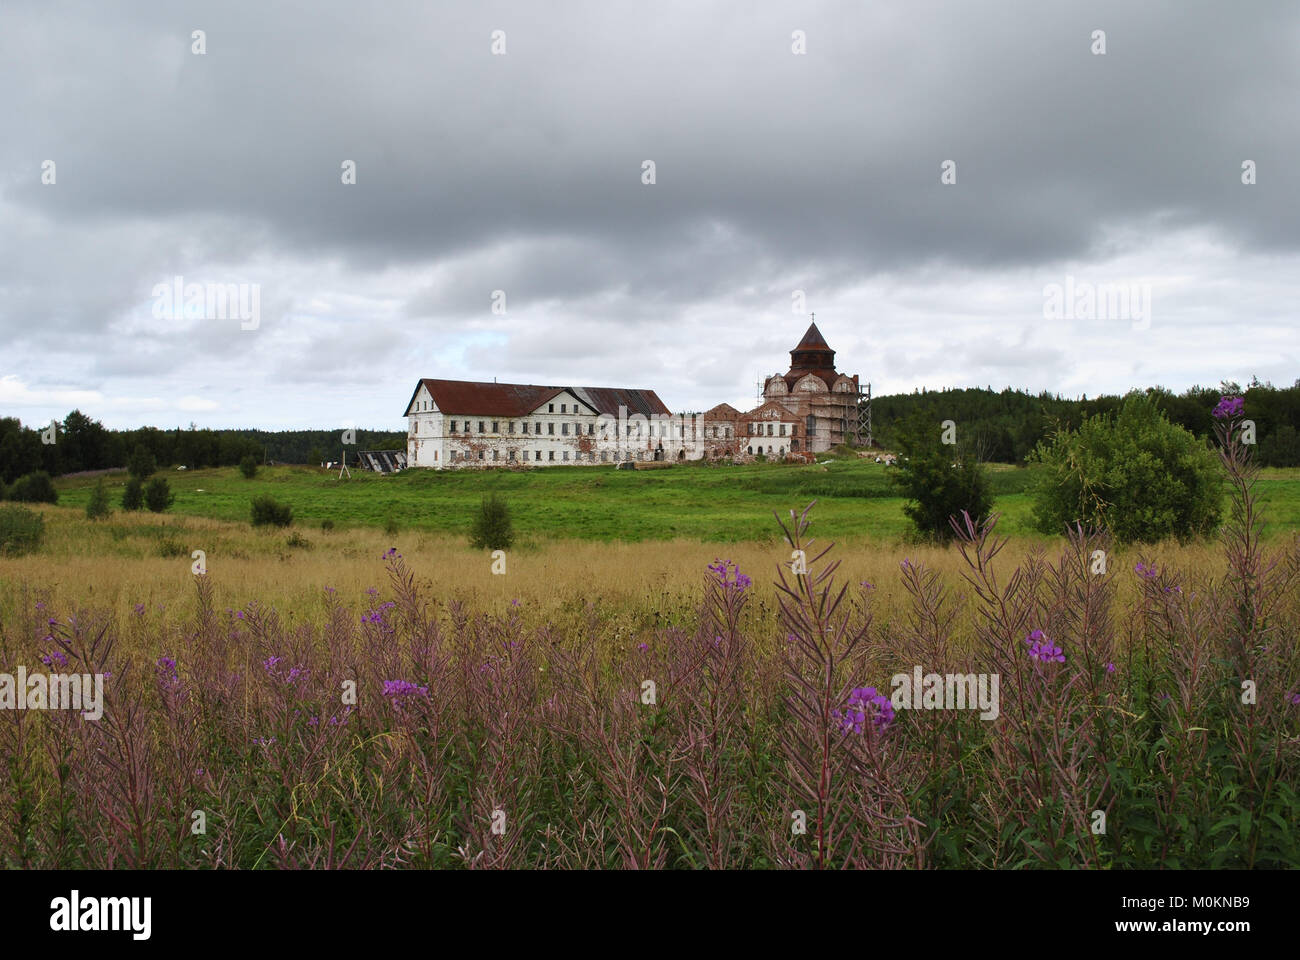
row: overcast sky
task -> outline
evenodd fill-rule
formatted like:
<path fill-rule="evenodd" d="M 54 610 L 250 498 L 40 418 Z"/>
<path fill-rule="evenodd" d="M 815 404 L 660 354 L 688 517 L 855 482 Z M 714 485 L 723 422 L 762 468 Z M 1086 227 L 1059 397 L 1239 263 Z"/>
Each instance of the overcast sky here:
<path fill-rule="evenodd" d="M 673 411 L 753 405 L 755 377 L 783 370 L 813 311 L 842 371 L 870 380 L 877 394 L 950 386 L 1008 386 L 1088 396 L 1158 383 L 1175 389 L 1255 376 L 1288 385 L 1300 377 L 1296 331 L 1300 275 L 1300 5 L 1288 2 L 718 2 L 265 2 L 4 2 L 0 21 L 0 414 L 40 423 L 76 407 L 112 426 L 404 427 L 401 414 L 418 377 L 654 388 Z M 166 309 L 154 289 L 180 275 L 185 283 L 257 285 L 259 323 Z M 1149 291 L 1150 315 L 1046 317 L 1046 289 L 1068 283 Z M 1243 162 L 1254 161 L 1256 183 L 1243 185 Z M 944 161 L 955 162 L 955 183 L 941 183 Z"/>

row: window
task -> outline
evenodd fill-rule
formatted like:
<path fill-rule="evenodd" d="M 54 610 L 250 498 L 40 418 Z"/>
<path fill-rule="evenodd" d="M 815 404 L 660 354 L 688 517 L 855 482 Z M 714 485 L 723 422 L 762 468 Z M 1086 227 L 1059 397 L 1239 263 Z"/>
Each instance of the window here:
<path fill-rule="evenodd" d="M 779 428 L 779 436 L 786 436 L 786 424 L 781 424 Z"/>
<path fill-rule="evenodd" d="M 541 459 L 541 451 L 535 451 L 535 461 L 540 461 Z"/>
<path fill-rule="evenodd" d="M 499 431 L 498 426 L 498 421 L 492 421 L 492 433 L 497 434 Z"/>
<path fill-rule="evenodd" d="M 539 422 L 535 422 L 534 427 L 534 433 L 539 435 L 542 433 L 540 420 Z"/>
<path fill-rule="evenodd" d="M 753 453 L 753 447 L 751 446 L 747 448 L 747 450 L 748 454 L 752 455 Z"/>
<path fill-rule="evenodd" d="M 608 451 L 601 451 L 601 462 L 608 462 Z"/>
<path fill-rule="evenodd" d="M 724 428 L 724 434 L 727 439 L 731 439 L 731 429 L 729 426 Z"/>
<path fill-rule="evenodd" d="M 554 435 L 554 428 L 555 424 L 553 422 L 547 424 L 547 431 L 548 435 Z"/>
<path fill-rule="evenodd" d="M 485 431 L 485 426 L 483 421 L 478 421 L 478 430 L 479 434 L 483 434 Z"/>
<path fill-rule="evenodd" d="M 455 434 L 456 432 L 456 421 L 449 421 L 450 433 Z"/>
<path fill-rule="evenodd" d="M 554 456 L 554 451 L 552 450 L 553 451 L 548 451 L 548 460 L 550 461 L 554 461 L 555 457 Z"/>
<path fill-rule="evenodd" d="M 554 405 L 553 403 L 548 405 L 548 412 L 550 413 L 554 413 Z"/>
<path fill-rule="evenodd" d="M 575 422 L 574 427 L 575 435 L 581 435 L 583 431 L 581 422 Z"/>
<path fill-rule="evenodd" d="M 509 434 L 515 434 L 516 430 L 516 424 L 514 421 L 510 421 L 508 426 L 508 430 Z"/>
<path fill-rule="evenodd" d="M 774 432 L 773 424 L 769 423 L 767 425 L 767 436 L 772 437 Z"/>
<path fill-rule="evenodd" d="M 561 431 L 562 435 L 567 436 L 569 433 L 569 424 L 566 422 L 561 424 Z"/>
<path fill-rule="evenodd" d="M 561 405 L 561 413 L 566 413 L 567 411 L 567 405 L 563 403 Z"/>
<path fill-rule="evenodd" d="M 815 419 L 813 414 L 809 414 L 806 418 L 806 436 L 814 436 L 816 432 Z"/>
<path fill-rule="evenodd" d="M 512 462 L 516 460 L 516 451 L 512 449 L 508 453 L 508 459 Z"/>
<path fill-rule="evenodd" d="M 595 429 L 595 423 L 593 422 L 588 424 L 588 428 L 587 432 L 589 436 L 594 435 Z"/>
<path fill-rule="evenodd" d="M 493 450 L 493 455 L 492 460 L 497 462 L 498 458 L 498 452 L 497 450 Z"/>
<path fill-rule="evenodd" d="M 485 451 L 480 450 L 478 453 L 478 459 L 481 461 L 485 459 Z"/>
<path fill-rule="evenodd" d="M 412 433 L 418 433 L 418 421 L 414 421 L 412 427 Z"/>
<path fill-rule="evenodd" d="M 470 433 L 470 421 L 463 421 L 463 432 L 467 434 Z"/>
<path fill-rule="evenodd" d="M 527 421 L 521 421 L 521 432 L 524 434 L 528 434 L 528 425 Z"/>
<path fill-rule="evenodd" d="M 712 436 L 717 439 L 718 436 L 718 427 L 714 426 L 712 429 Z"/>
<path fill-rule="evenodd" d="M 563 451 L 563 460 L 567 462 L 569 459 L 569 451 L 565 450 L 567 451 Z"/>

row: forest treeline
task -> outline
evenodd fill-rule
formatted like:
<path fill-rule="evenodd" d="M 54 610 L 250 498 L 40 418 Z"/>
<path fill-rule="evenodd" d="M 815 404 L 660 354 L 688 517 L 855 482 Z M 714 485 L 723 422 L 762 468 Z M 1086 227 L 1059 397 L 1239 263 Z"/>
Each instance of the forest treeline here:
<path fill-rule="evenodd" d="M 0 418 L 0 481 L 7 483 L 39 469 L 54 476 L 89 470 L 125 467 L 136 446 L 144 446 L 160 467 L 185 466 L 191 468 L 236 465 L 249 454 L 261 462 L 304 464 L 337 459 L 342 451 L 342 427 L 329 430 L 285 430 L 187 428 L 113 430 L 75 409 L 51 433 L 48 425 L 24 425 L 15 417 Z M 981 460 L 1021 464 L 1037 443 L 1061 428 L 1077 429 L 1088 416 L 1116 413 L 1124 398 L 1115 394 L 1069 399 L 1045 392 L 1036 395 L 1013 389 L 959 388 L 875 397 L 873 404 L 873 429 L 877 443 L 887 449 L 897 449 L 899 426 L 917 414 L 956 423 L 964 446 L 971 444 Z M 1244 388 L 1229 382 L 1216 387 L 1194 387 L 1179 394 L 1159 387 L 1146 389 L 1169 419 L 1208 441 L 1212 434 L 1213 410 L 1222 394 L 1245 397 L 1245 416 L 1256 421 L 1259 462 L 1266 466 L 1300 466 L 1300 381 L 1283 389 L 1255 380 Z M 370 449 L 406 449 L 406 433 L 356 429 L 356 443 L 348 452 Z"/>
<path fill-rule="evenodd" d="M 1045 392 L 1036 395 L 1012 389 L 966 388 L 881 396 L 873 399 L 873 434 L 878 444 L 888 449 L 898 449 L 899 427 L 915 415 L 934 417 L 936 431 L 941 420 L 954 420 L 964 448 L 968 442 L 981 460 L 1021 464 L 1038 443 L 1060 428 L 1077 429 L 1087 417 L 1116 413 L 1125 398 L 1117 395 L 1102 395 L 1095 398 L 1068 399 Z M 1239 384 L 1225 383 L 1213 388 L 1194 387 L 1180 394 L 1158 387 L 1141 391 L 1154 398 L 1158 406 L 1172 422 L 1209 441 L 1212 436 L 1213 410 L 1223 394 L 1245 397 L 1245 417 L 1255 420 L 1259 462 L 1266 466 L 1300 466 L 1300 380 L 1290 387 L 1279 388 L 1256 380 L 1243 389 Z"/>
<path fill-rule="evenodd" d="M 14 417 L 0 418 L 0 482 L 8 483 L 28 473 L 42 470 L 53 476 L 83 471 L 125 467 L 136 446 L 145 447 L 160 468 L 183 466 L 193 468 L 236 465 L 249 454 L 260 463 L 306 464 L 338 459 L 344 448 L 341 441 L 344 429 L 269 431 L 253 429 L 159 428 L 147 427 L 128 430 L 112 430 L 75 409 L 51 433 L 49 424 L 26 426 Z M 350 455 L 362 449 L 406 449 L 406 433 L 356 429 L 356 445 L 347 447 Z"/>

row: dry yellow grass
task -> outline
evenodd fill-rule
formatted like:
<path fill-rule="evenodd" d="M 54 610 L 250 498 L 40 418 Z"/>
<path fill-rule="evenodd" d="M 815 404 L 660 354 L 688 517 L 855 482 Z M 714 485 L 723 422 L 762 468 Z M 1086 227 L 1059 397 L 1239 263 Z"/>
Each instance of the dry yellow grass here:
<path fill-rule="evenodd" d="M 699 603 L 707 567 L 720 553 L 755 580 L 751 615 L 762 633 L 775 628 L 776 565 L 790 556 L 768 544 L 717 545 L 686 541 L 609 544 L 566 540 L 528 544 L 507 553 L 505 575 L 493 575 L 491 556 L 448 537 L 361 529 L 325 533 L 318 530 L 252 530 L 245 524 L 197 518 L 115 513 L 109 520 L 92 523 L 71 508 L 41 507 L 47 523 L 46 543 L 37 555 L 0 559 L 0 605 L 11 608 L 25 588 L 65 613 L 82 606 L 111 611 L 124 619 L 141 602 L 153 616 L 186 617 L 195 601 L 191 552 L 203 549 L 219 609 L 240 608 L 256 602 L 294 620 L 314 619 L 324 610 L 324 587 L 333 587 L 352 607 L 366 609 L 368 587 L 388 593 L 382 553 L 394 545 L 436 602 L 459 600 L 474 612 L 518 612 L 528 625 L 569 623 L 595 603 L 618 638 L 664 623 L 689 624 Z M 849 540 L 838 544 L 832 555 L 842 562 L 840 576 L 855 589 L 863 581 L 874 584 L 873 601 L 878 617 L 891 618 L 902 612 L 907 597 L 899 578 L 899 562 L 905 557 L 936 570 L 961 598 L 969 594 L 960 577 L 965 565 L 956 549 Z M 1180 569 L 1217 573 L 1225 568 L 1218 544 L 1183 546 L 1171 543 L 1142 551 L 1120 549 L 1108 560 L 1114 569 L 1127 573 L 1139 558 Z M 1060 552 L 1064 541 L 1013 540 L 998 558 L 1005 576 L 1036 547 L 1046 547 L 1049 560 Z M 1124 577 L 1123 597 L 1136 590 L 1136 577 Z M 311 547 L 287 545 L 292 536 L 306 541 Z"/>

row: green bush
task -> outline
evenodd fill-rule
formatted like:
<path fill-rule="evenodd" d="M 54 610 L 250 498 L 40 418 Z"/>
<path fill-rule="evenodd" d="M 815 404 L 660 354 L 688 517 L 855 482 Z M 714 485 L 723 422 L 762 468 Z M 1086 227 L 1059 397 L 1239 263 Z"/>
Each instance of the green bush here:
<path fill-rule="evenodd" d="M 1058 534 L 1078 522 L 1086 529 L 1107 529 L 1119 543 L 1152 542 L 1171 536 L 1186 540 L 1211 533 L 1220 522 L 1223 487 L 1217 458 L 1201 439 L 1166 418 L 1150 397 L 1135 393 L 1126 397 L 1116 416 L 1100 414 L 1085 420 L 1077 430 L 1058 431 L 1049 442 L 1040 442 L 1030 460 L 1042 464 L 1035 488 L 1035 521 L 1040 531 Z"/>
<path fill-rule="evenodd" d="M 334 525 L 333 521 L 329 519 L 325 519 L 321 521 L 320 527 L 321 531 L 327 533 L 333 531 Z"/>
<path fill-rule="evenodd" d="M 479 549 L 508 549 L 513 543 L 514 535 L 508 506 L 497 494 L 493 493 L 483 498 L 471 528 L 470 544 Z"/>
<path fill-rule="evenodd" d="M 295 532 L 286 539 L 286 546 L 290 548 L 305 549 L 313 549 L 313 543 L 299 533 Z"/>
<path fill-rule="evenodd" d="M 131 477 L 126 482 L 121 503 L 123 510 L 130 511 L 140 510 L 144 505 L 144 498 L 143 485 L 139 479 Z"/>
<path fill-rule="evenodd" d="M 137 444 L 128 460 L 128 470 L 131 476 L 142 482 L 154 474 L 157 467 L 155 459 L 152 453 L 142 445 Z"/>
<path fill-rule="evenodd" d="M 0 553 L 9 556 L 16 556 L 37 550 L 43 541 L 44 531 L 44 520 L 42 516 L 26 508 L 14 506 L 0 507 Z"/>
<path fill-rule="evenodd" d="M 896 435 L 900 454 L 896 466 L 891 473 L 891 480 L 909 500 L 903 507 L 920 538 L 945 542 L 955 535 L 949 519 L 965 512 L 977 523 L 987 517 L 992 510 L 993 500 L 987 471 L 960 435 L 958 444 L 943 444 L 942 418 L 930 411 L 916 415 L 900 427 Z"/>
<path fill-rule="evenodd" d="M 99 478 L 92 490 L 85 509 L 86 517 L 91 520 L 95 520 L 107 517 L 110 513 L 109 497 L 103 479 Z"/>
<path fill-rule="evenodd" d="M 19 502 L 41 502 L 55 504 L 58 500 L 58 494 L 53 485 L 50 475 L 43 471 L 37 471 L 25 475 L 16 480 L 8 492 L 8 499 Z"/>
<path fill-rule="evenodd" d="M 291 526 L 292 520 L 292 507 L 287 504 L 281 504 L 269 495 L 262 495 L 253 499 L 251 505 L 251 521 L 253 526 L 273 525 L 281 527 Z"/>
<path fill-rule="evenodd" d="M 190 556 L 190 550 L 183 544 L 171 537 L 163 537 L 157 542 L 156 549 L 159 556 L 165 558 L 170 558 L 182 556 L 186 557 Z"/>
<path fill-rule="evenodd" d="M 161 477 L 154 477 L 145 488 L 144 495 L 145 503 L 150 511 L 157 513 L 164 512 L 171 506 L 175 499 L 170 490 L 167 480 Z"/>
<path fill-rule="evenodd" d="M 240 462 L 239 467 L 241 473 L 245 479 L 253 479 L 256 475 L 258 471 L 258 466 L 257 459 L 250 454 L 243 457 Z"/>

